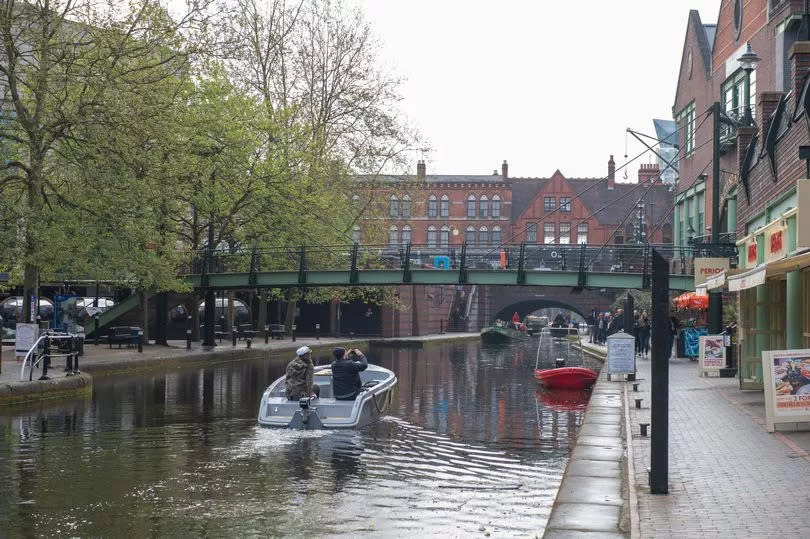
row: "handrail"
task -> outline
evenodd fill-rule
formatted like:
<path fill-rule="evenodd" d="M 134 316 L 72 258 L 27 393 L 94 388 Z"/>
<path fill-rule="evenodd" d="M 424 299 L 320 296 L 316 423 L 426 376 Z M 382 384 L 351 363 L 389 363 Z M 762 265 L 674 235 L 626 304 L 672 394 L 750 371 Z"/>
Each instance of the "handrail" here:
<path fill-rule="evenodd" d="M 31 354 L 34 351 L 38 348 L 40 343 L 47 338 L 54 340 L 74 339 L 77 335 L 73 334 L 69 334 L 65 335 L 45 333 L 38 338 L 26 354 L 21 366 L 21 381 L 25 381 L 25 369 Z M 29 366 L 32 374 L 34 367 L 36 367 L 45 355 L 44 354 Z M 51 357 L 61 357 L 66 356 L 65 354 L 51 354 Z"/>

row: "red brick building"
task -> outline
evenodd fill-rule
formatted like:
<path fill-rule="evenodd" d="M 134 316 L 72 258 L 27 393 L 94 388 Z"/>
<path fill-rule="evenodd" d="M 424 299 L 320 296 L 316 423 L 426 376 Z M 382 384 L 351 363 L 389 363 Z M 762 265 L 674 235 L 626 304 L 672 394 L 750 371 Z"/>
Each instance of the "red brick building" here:
<path fill-rule="evenodd" d="M 549 178 L 511 178 L 508 174 L 508 164 L 504 160 L 500 173 L 494 170 L 492 175 L 428 175 L 424 161 L 418 162 L 416 176 L 386 178 L 397 183 L 397 191 L 392 190 L 383 195 L 387 204 L 387 217 L 367 219 L 363 223 L 365 227 L 382 225 L 387 229 L 389 246 L 409 243 L 431 247 L 458 246 L 466 241 L 468 247 L 481 248 L 525 242 L 529 244 L 625 243 L 638 241 L 642 233 L 652 232 L 651 243 L 672 243 L 672 229 L 671 211 L 673 195 L 669 187 L 660 182 L 658 164 L 642 164 L 638 172 L 638 181 L 630 183 L 615 182 L 615 164 L 611 155 L 606 176 L 599 178 L 567 178 L 558 170 Z M 358 226 L 355 237 L 362 242 L 362 232 Z"/>

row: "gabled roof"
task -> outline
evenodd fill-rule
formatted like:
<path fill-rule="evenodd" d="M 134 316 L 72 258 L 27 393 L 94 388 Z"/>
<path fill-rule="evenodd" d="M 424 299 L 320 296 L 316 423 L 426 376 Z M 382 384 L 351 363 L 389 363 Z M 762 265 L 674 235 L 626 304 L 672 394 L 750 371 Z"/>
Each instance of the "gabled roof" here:
<path fill-rule="evenodd" d="M 398 175 L 383 174 L 379 175 L 361 175 L 355 176 L 358 180 L 365 181 L 375 180 L 381 182 L 416 182 L 421 181 L 429 184 L 434 183 L 457 183 L 461 184 L 466 183 L 507 183 L 512 180 L 509 178 L 505 179 L 500 175 L 493 174 L 489 175 L 469 175 L 465 174 L 455 175 L 426 175 L 423 180 L 419 180 L 416 175 L 410 174 Z"/>
<path fill-rule="evenodd" d="M 698 10 L 690 10 L 682 50 L 682 56 L 680 65 L 678 82 L 676 88 L 676 93 L 673 105 L 673 112 L 676 113 L 675 108 L 679 100 L 679 93 L 681 89 L 682 77 L 684 71 L 683 67 L 687 60 L 689 44 L 690 29 L 694 29 L 694 33 L 699 53 L 699 58 L 702 62 L 706 78 L 711 77 L 712 61 L 712 54 L 714 39 L 716 32 L 716 24 L 703 25 Z M 693 54 L 693 76 L 695 75 L 694 64 L 697 60 Z"/>

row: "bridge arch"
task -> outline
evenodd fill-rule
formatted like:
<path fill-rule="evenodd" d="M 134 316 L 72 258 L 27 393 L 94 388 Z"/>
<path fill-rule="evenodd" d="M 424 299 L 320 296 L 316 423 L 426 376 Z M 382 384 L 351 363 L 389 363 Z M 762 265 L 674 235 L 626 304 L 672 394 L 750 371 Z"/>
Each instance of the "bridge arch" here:
<path fill-rule="evenodd" d="M 535 311 L 545 308 L 555 308 L 568 310 L 573 312 L 586 319 L 587 315 L 578 307 L 565 302 L 551 299 L 539 298 L 512 303 L 502 308 L 494 315 L 493 319 L 510 320 L 516 311 L 523 320 L 528 315 Z"/>

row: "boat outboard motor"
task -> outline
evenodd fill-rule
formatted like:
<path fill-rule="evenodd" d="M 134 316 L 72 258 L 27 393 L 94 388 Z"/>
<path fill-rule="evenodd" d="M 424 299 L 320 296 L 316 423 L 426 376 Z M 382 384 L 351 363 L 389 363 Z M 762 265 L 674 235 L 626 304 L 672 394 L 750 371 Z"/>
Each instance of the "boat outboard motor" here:
<path fill-rule="evenodd" d="M 555 367 L 557 368 L 561 368 L 565 366 L 565 359 L 563 358 L 556 358 L 555 363 Z"/>
<path fill-rule="evenodd" d="M 300 409 L 295 412 L 289 424 L 289 428 L 306 429 L 322 429 L 323 425 L 321 421 L 316 408 L 311 408 L 313 397 L 302 397 L 299 401 L 299 405 Z"/>

